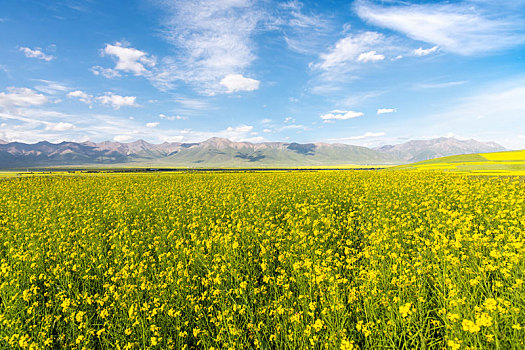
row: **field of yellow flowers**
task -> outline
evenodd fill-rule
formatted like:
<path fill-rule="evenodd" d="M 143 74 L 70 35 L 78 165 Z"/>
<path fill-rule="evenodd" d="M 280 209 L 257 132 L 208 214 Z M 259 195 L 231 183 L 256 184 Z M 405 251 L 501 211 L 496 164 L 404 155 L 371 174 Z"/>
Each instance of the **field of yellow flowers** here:
<path fill-rule="evenodd" d="M 525 181 L 516 177 L 474 177 L 456 174 L 416 172 L 332 172 L 229 173 L 55 176 L 15 178 L 0 181 L 0 349 L 246 349 L 521 349 L 525 348 Z"/>

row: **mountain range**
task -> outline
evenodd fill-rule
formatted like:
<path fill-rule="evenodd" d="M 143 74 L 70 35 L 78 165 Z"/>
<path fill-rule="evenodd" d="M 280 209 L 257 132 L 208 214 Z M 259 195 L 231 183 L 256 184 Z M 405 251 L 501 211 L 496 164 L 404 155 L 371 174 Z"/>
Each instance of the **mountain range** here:
<path fill-rule="evenodd" d="M 402 164 L 431 159 L 444 156 L 472 153 L 503 151 L 504 147 L 492 142 L 485 143 L 474 140 L 460 140 L 453 138 L 440 138 L 429 140 L 412 141 L 401 144 L 370 148 L 346 144 L 269 142 L 257 143 L 231 141 L 227 139 L 214 137 L 202 142 L 194 143 L 172 143 L 152 144 L 142 140 L 126 143 L 106 141 L 98 143 L 90 142 L 64 142 L 56 144 L 44 141 L 33 144 L 0 141 L 0 168 L 41 167 L 74 165 L 78 166 L 91 165 L 104 165 L 162 167 L 223 167 L 314 166 L 351 164 L 360 165 L 379 165 Z"/>

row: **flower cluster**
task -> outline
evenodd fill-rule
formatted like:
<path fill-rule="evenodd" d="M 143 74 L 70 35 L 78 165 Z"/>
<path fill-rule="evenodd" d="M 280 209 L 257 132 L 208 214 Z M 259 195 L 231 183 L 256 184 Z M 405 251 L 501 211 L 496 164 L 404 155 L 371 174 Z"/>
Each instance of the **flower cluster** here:
<path fill-rule="evenodd" d="M 523 284 L 525 267 L 525 184 L 521 178 L 476 177 L 446 173 L 329 171 L 315 172 L 160 174 L 57 176 L 14 178 L 0 182 L 0 349 L 210 349 L 293 348 L 359 349 L 398 348 L 505 349 L 525 347 L 525 293 Z"/>

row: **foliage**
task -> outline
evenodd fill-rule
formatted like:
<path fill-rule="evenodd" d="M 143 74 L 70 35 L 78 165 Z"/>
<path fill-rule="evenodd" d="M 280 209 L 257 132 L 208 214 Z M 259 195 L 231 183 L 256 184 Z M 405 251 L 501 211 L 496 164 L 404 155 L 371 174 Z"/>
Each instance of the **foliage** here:
<path fill-rule="evenodd" d="M 417 349 L 508 349 L 525 347 L 524 275 L 525 186 L 519 178 L 483 178 L 453 174 L 414 172 L 333 172 L 59 176 L 24 177 L 0 181 L 0 348 L 136 349 L 257 348 Z"/>

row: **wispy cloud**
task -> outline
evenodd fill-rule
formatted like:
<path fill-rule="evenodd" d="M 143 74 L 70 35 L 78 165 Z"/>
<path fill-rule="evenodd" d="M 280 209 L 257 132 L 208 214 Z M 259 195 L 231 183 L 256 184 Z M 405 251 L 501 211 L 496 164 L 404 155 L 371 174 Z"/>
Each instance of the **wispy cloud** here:
<path fill-rule="evenodd" d="M 525 148 L 525 143 L 514 136 L 518 133 L 525 117 L 525 78 L 508 81 L 494 82 L 489 87 L 481 88 L 478 92 L 451 102 L 444 111 L 434 113 L 428 115 L 422 119 L 424 126 L 432 125 L 433 133 L 445 133 L 451 130 L 458 130 L 466 136 L 488 141 L 495 141 L 509 148 Z"/>
<path fill-rule="evenodd" d="M 252 38 L 259 22 L 263 19 L 263 15 L 254 2 L 248 0 L 214 1 L 198 0 L 200 1 L 178 1 L 161 3 L 167 13 L 164 34 L 168 41 L 174 45 L 179 53 L 171 58 L 166 58 L 163 62 L 163 72 L 155 77 L 158 84 L 167 85 L 177 80 L 181 80 L 193 85 L 200 91 L 209 94 L 221 92 L 228 92 L 227 88 L 220 85 L 220 81 L 230 74 L 243 74 L 255 59 L 254 46 Z"/>
<path fill-rule="evenodd" d="M 7 92 L 0 92 L 0 108 L 8 110 L 18 107 L 33 106 L 42 105 L 48 102 L 48 98 L 44 95 L 38 93 L 33 90 L 28 88 L 24 88 L 8 87 Z"/>
<path fill-rule="evenodd" d="M 468 1 L 449 3 L 440 3 L 432 2 L 424 4 L 381 5 L 365 0 L 361 0 L 356 2 L 355 8 L 358 15 L 365 20 L 372 24 L 402 33 L 415 40 L 423 41 L 438 46 L 446 51 L 462 55 L 471 55 L 498 50 L 519 45 L 525 42 L 525 29 L 523 19 L 513 15 L 501 16 L 501 12 L 505 7 L 504 3 L 499 9 L 494 9 L 500 13 L 492 13 L 485 11 L 473 1 Z"/>
<path fill-rule="evenodd" d="M 365 134 L 341 138 L 336 138 L 328 139 L 328 141 L 335 142 L 343 142 L 361 140 L 372 138 L 378 138 L 383 136 L 387 134 L 384 132 L 366 132 Z"/>
<path fill-rule="evenodd" d="M 462 85 L 466 83 L 468 81 L 450 81 L 452 82 L 434 83 L 419 83 L 414 85 L 415 90 L 416 89 L 429 89 L 444 88 Z"/>
<path fill-rule="evenodd" d="M 104 105 L 110 106 L 114 109 L 117 110 L 124 106 L 129 107 L 142 107 L 136 103 L 136 96 L 122 96 L 111 92 L 107 92 L 103 95 L 96 97 L 81 90 L 76 90 L 68 93 L 66 97 L 76 99 L 91 106 L 93 102 L 98 102 Z"/>
<path fill-rule="evenodd" d="M 43 92 L 50 95 L 54 95 L 58 94 L 63 93 L 66 91 L 70 90 L 70 88 L 67 84 L 55 81 L 46 80 L 42 79 L 34 79 L 41 84 L 35 86 L 34 88 L 39 91 Z"/>
<path fill-rule="evenodd" d="M 27 47 L 20 47 L 19 50 L 23 52 L 26 57 L 31 58 L 36 58 L 48 62 L 54 59 L 56 57 L 44 53 L 41 48 L 36 48 L 32 49 Z"/>
<path fill-rule="evenodd" d="M 310 54 L 315 55 L 325 47 L 326 40 L 332 32 L 334 26 L 329 18 L 320 14 L 305 10 L 303 3 L 296 1 L 290 1 L 279 4 L 274 15 L 274 22 L 278 30 L 282 31 L 284 40 L 290 50 L 303 54 Z"/>
<path fill-rule="evenodd" d="M 311 64 L 311 68 L 328 71 L 338 67 L 341 70 L 348 70 L 354 67 L 348 64 L 359 60 L 360 55 L 368 51 L 372 48 L 384 44 L 385 37 L 382 34 L 370 31 L 357 34 L 351 34 L 341 39 L 326 53 L 322 53 L 320 56 L 320 62 Z"/>

